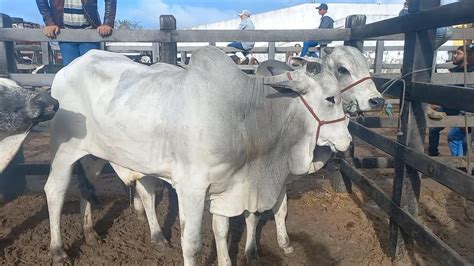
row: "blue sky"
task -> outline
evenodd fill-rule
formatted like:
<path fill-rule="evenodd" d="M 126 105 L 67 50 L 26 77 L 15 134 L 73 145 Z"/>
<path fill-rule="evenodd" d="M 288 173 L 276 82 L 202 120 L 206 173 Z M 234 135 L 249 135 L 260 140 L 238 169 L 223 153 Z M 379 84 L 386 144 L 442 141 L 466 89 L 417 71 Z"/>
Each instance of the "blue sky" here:
<path fill-rule="evenodd" d="M 200 1 L 182 0 L 118 0 L 117 19 L 131 19 L 140 22 L 144 28 L 157 28 L 159 24 L 159 16 L 162 14 L 172 14 L 177 18 L 178 28 L 188 27 L 208 23 L 220 21 L 235 18 L 242 9 L 248 9 L 253 13 L 259 13 L 300 4 L 314 2 L 309 0 L 243 0 L 239 1 L 223 0 L 202 0 Z M 12 16 L 21 17 L 28 21 L 42 23 L 42 19 L 38 11 L 34 0 L 0 0 L 0 13 L 4 13 Z M 326 3 L 403 3 L 404 0 L 327 0 Z M 97 0 L 99 4 L 101 17 L 103 15 L 104 0 Z"/>

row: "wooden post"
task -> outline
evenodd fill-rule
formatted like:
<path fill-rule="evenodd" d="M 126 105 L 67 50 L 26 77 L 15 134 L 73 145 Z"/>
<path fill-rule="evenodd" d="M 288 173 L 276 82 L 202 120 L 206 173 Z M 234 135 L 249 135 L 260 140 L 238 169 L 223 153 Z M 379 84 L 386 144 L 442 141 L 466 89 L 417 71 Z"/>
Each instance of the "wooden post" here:
<path fill-rule="evenodd" d="M 41 42 L 42 59 L 42 63 L 43 65 L 47 65 L 50 64 L 51 56 L 51 51 L 50 46 L 48 42 Z"/>
<path fill-rule="evenodd" d="M 383 64 L 384 42 L 383 40 L 382 40 L 376 42 L 375 56 L 374 63 L 374 73 L 379 74 L 383 73 L 382 72 Z"/>
<path fill-rule="evenodd" d="M 160 43 L 159 48 L 159 61 L 162 62 L 176 65 L 177 63 L 177 43 L 175 42 L 167 42 L 165 43 Z M 170 31 L 175 30 L 177 29 L 176 24 L 176 20 L 174 16 L 170 15 L 161 15 L 160 18 L 160 30 L 165 31 Z"/>
<path fill-rule="evenodd" d="M 182 51 L 180 52 L 181 62 L 181 66 L 185 66 L 186 65 L 186 61 L 187 53 L 186 51 Z"/>
<path fill-rule="evenodd" d="M 366 16 L 364 15 L 351 15 L 347 17 L 346 16 L 345 24 L 345 28 L 352 28 L 357 26 L 361 26 L 366 24 Z M 363 52 L 364 41 L 362 40 L 360 41 L 345 41 L 344 44 L 345 45 L 356 47 L 358 49 L 362 52 Z"/>
<path fill-rule="evenodd" d="M 16 66 L 15 55 L 14 42 L 0 42 L 0 75 L 4 75 L 8 76 L 8 74 L 16 72 Z M 0 28 L 12 28 L 12 20 L 8 15 L 0 13 Z"/>
<path fill-rule="evenodd" d="M 160 54 L 159 56 L 160 47 L 159 43 L 152 43 L 152 63 L 160 62 L 159 61 L 159 60 Z"/>
<path fill-rule="evenodd" d="M 433 50 L 435 37 L 435 30 L 411 32 L 405 33 L 405 46 L 402 73 L 407 74 L 417 70 L 427 69 L 423 71 L 415 73 L 406 77 L 407 87 L 412 86 L 412 81 L 425 82 L 430 82 L 431 78 L 431 70 L 434 52 Z M 392 199 L 397 205 L 406 210 L 416 219 L 418 214 L 418 203 L 420 192 L 420 177 L 418 172 L 414 169 L 405 164 L 405 160 L 403 152 L 397 151 L 395 169 L 395 177 L 393 182 Z M 424 107 L 421 102 L 413 101 L 406 101 L 402 110 L 401 125 L 401 132 L 398 134 L 397 141 L 418 151 L 423 153 L 426 125 Z M 413 239 L 403 233 L 401 229 L 395 222 L 392 217 L 390 220 L 390 251 L 392 259 L 397 261 L 404 257 L 407 253 L 407 248 L 413 248 L 414 244 Z M 409 12 L 411 13 L 434 7 L 439 6 L 441 0 L 411 0 L 409 6 Z M 410 95 L 401 95 L 401 99 L 405 98 Z"/>
<path fill-rule="evenodd" d="M 268 60 L 274 60 L 275 58 L 275 53 L 276 51 L 275 46 L 275 42 L 268 42 Z"/>
<path fill-rule="evenodd" d="M 350 180 L 344 178 L 339 169 L 338 163 L 337 162 L 331 167 L 334 171 L 330 174 L 332 175 L 331 184 L 334 191 L 338 193 L 342 193 L 351 192 L 351 185 Z M 352 15 L 347 17 L 345 23 L 345 27 L 348 28 L 364 25 L 366 24 L 366 15 Z M 363 53 L 363 47 L 364 41 L 345 41 L 343 45 L 347 45 L 355 47 Z M 343 157 L 353 157 L 355 152 L 353 143 L 351 143 L 350 149 L 341 156 Z M 321 44 L 321 56 L 324 56 L 324 48 Z"/>

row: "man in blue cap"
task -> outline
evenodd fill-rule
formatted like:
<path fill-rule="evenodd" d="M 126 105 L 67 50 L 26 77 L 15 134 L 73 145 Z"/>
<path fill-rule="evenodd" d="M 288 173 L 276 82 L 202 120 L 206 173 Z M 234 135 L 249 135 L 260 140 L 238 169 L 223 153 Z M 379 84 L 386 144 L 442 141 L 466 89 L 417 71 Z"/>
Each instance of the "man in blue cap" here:
<path fill-rule="evenodd" d="M 319 10 L 318 11 L 319 15 L 321 15 L 321 19 L 319 27 L 319 29 L 332 29 L 334 26 L 334 20 L 330 17 L 326 15 L 326 14 L 328 10 L 328 5 L 324 3 L 323 3 L 319 6 L 315 8 Z M 318 45 L 326 45 L 331 42 L 313 41 L 314 40 L 310 41 L 306 41 L 304 42 L 302 50 L 300 56 L 303 57 L 308 53 L 309 48 L 314 47 Z M 310 51 L 309 56 L 317 57 L 316 53 Z"/>

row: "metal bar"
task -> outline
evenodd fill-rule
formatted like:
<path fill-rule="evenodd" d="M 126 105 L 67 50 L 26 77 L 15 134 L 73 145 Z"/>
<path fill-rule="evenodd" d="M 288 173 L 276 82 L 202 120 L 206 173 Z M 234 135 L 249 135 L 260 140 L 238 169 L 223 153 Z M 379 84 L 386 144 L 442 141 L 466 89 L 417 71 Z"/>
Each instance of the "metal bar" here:
<path fill-rule="evenodd" d="M 75 30 L 62 29 L 60 34 L 54 40 L 46 37 L 40 29 L 0 29 L 0 41 L 39 41 L 43 42 L 54 41 L 89 42 L 219 42 L 236 40 L 254 42 L 267 42 L 270 40 L 277 42 L 304 41 L 314 39 L 314 36 L 318 36 L 318 40 L 337 41 L 349 40 L 350 34 L 350 29 L 312 29 L 290 30 L 256 30 L 252 31 L 230 30 L 171 30 L 167 31 L 163 30 L 114 30 L 113 34 L 107 37 L 102 37 L 93 29 Z"/>
<path fill-rule="evenodd" d="M 2 42 L 0 39 L 0 75 L 6 75 L 9 73 L 16 72 L 16 64 L 15 57 L 14 42 Z M 0 30 L 6 29 L 11 30 L 12 25 L 12 21 L 10 17 L 4 14 L 0 14 Z"/>
<path fill-rule="evenodd" d="M 357 123 L 351 121 L 349 124 L 349 130 L 353 135 L 374 146 L 392 156 L 395 156 L 399 152 L 403 153 L 405 162 L 410 166 L 432 178 L 432 179 L 449 188 L 461 195 L 471 200 L 474 200 L 474 178 L 450 166 L 445 165 L 441 162 L 422 153 L 395 141 L 385 137 Z"/>
<path fill-rule="evenodd" d="M 464 116 L 447 116 L 439 120 L 435 120 L 428 118 L 426 119 L 428 128 L 445 127 L 464 127 L 465 125 L 465 120 Z M 468 127 L 474 127 L 474 116 L 470 115 L 467 118 L 467 123 Z"/>
<path fill-rule="evenodd" d="M 351 121 L 354 121 L 369 128 L 394 128 L 398 126 L 398 122 L 397 118 L 381 117 L 359 117 L 355 118 L 351 118 Z"/>
<path fill-rule="evenodd" d="M 353 163 L 354 167 L 362 169 L 371 169 L 390 168 L 394 168 L 395 163 L 392 157 L 354 157 L 350 159 L 352 163 Z"/>
<path fill-rule="evenodd" d="M 347 161 L 342 160 L 340 167 L 341 172 L 346 178 L 350 178 L 362 191 L 378 204 L 385 213 L 391 217 L 396 224 L 402 228 L 404 232 L 414 239 L 421 246 L 427 251 L 443 265 L 471 265 L 468 261 L 460 255 L 432 232 L 425 226 L 416 221 L 416 218 L 409 213 L 402 209 L 394 202 L 371 180 L 366 177 L 357 170 L 352 167 Z"/>
<path fill-rule="evenodd" d="M 305 29 L 299 29 L 297 30 L 256 30 L 252 31 L 230 30 L 182 30 L 174 31 L 172 35 L 172 40 L 178 42 L 208 42 L 212 41 L 216 42 L 231 41 L 236 40 L 250 42 L 267 42 L 270 40 L 276 42 L 283 42 L 302 41 L 313 40 L 315 35 L 321 41 L 340 41 L 349 40 L 350 34 L 350 29 L 313 29 L 309 30 Z"/>
<path fill-rule="evenodd" d="M 441 85 L 437 85 L 425 82 L 413 82 L 413 87 L 407 90 L 408 97 L 412 100 L 420 101 L 428 103 L 441 105 L 445 107 L 450 108 L 462 110 L 470 112 L 474 112 L 474 88 L 468 88 L 455 86 Z M 425 92 L 429 91 L 429 93 Z"/>
<path fill-rule="evenodd" d="M 39 87 L 40 86 L 51 86 L 52 83 L 54 78 L 55 74 L 21 74 L 11 73 L 9 76 L 10 79 L 17 81 L 20 85 L 27 86 Z"/>
<path fill-rule="evenodd" d="M 459 2 L 432 8 L 414 13 L 401 17 L 397 17 L 357 27 L 351 29 L 351 40 L 361 40 L 373 37 L 426 30 L 441 27 L 474 22 L 474 5 L 472 4 L 472 0 L 462 0 Z"/>

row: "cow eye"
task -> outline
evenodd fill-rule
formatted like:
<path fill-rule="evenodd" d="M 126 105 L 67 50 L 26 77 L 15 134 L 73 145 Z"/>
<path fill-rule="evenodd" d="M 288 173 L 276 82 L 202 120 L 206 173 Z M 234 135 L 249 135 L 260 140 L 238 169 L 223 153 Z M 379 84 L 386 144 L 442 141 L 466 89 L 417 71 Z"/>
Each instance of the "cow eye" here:
<path fill-rule="evenodd" d="M 338 68 L 338 72 L 341 74 L 346 75 L 350 74 L 349 70 L 346 68 L 342 66 L 341 66 L 339 67 Z"/>
<path fill-rule="evenodd" d="M 335 104 L 335 100 L 334 96 L 329 97 L 325 98 L 325 100 L 333 104 Z"/>

